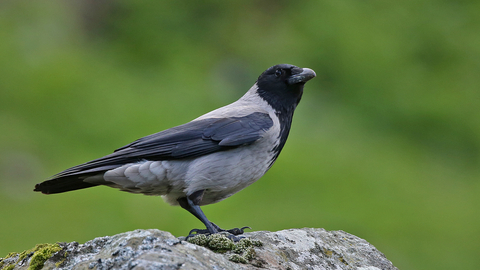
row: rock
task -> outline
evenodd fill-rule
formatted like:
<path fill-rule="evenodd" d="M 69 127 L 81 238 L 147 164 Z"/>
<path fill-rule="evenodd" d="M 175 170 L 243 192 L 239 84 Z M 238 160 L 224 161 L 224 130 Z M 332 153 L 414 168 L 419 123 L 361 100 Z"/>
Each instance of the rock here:
<path fill-rule="evenodd" d="M 201 246 L 185 241 L 184 238 L 177 238 L 167 232 L 154 229 L 148 230 L 137 230 L 116 235 L 97 238 L 82 244 L 76 242 L 45 245 L 38 245 L 34 249 L 20 253 L 10 253 L 6 258 L 0 259 L 0 269 L 18 269 L 45 269 L 95 269 L 99 270 L 114 269 L 258 269 L 352 269 L 375 270 L 397 269 L 386 257 L 373 246 L 364 240 L 342 231 L 327 231 L 323 229 L 305 228 L 285 230 L 276 232 L 258 231 L 243 234 L 249 239 L 243 239 L 235 244 L 222 235 L 216 235 L 209 237 L 197 236 L 188 240 Z"/>

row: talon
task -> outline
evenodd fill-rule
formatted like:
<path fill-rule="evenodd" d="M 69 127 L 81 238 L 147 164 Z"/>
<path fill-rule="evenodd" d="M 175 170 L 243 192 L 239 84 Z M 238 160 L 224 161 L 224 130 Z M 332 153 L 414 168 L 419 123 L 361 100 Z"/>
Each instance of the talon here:
<path fill-rule="evenodd" d="M 207 236 L 212 234 L 206 229 L 192 229 L 189 233 L 185 238 L 185 241 L 188 241 L 189 238 L 194 237 L 198 235 L 205 235 Z"/>
<path fill-rule="evenodd" d="M 252 228 L 248 226 L 245 226 L 239 229 L 243 231 L 241 232 L 244 233 L 244 230 L 248 228 L 248 229 L 252 230 Z"/>
<path fill-rule="evenodd" d="M 189 236 L 201 234 L 209 234 L 209 231 L 206 229 L 193 229 L 189 232 Z"/>
<path fill-rule="evenodd" d="M 245 229 L 251 229 L 250 227 L 246 226 L 245 227 L 239 228 L 234 228 L 229 230 L 225 230 L 228 232 L 234 235 L 238 235 L 243 234 Z"/>
<path fill-rule="evenodd" d="M 222 229 L 217 225 L 211 222 L 212 226 L 218 231 L 216 232 L 227 232 L 231 235 L 226 236 L 232 241 L 237 242 L 241 239 L 246 237 L 237 237 L 235 236 L 239 235 L 243 234 L 245 229 L 252 229 L 248 226 L 246 226 L 239 228 L 235 228 L 227 230 L 223 229 Z M 213 234 L 207 229 L 192 229 L 186 237 L 186 240 L 197 235 L 198 235 L 202 234 L 207 236 Z"/>

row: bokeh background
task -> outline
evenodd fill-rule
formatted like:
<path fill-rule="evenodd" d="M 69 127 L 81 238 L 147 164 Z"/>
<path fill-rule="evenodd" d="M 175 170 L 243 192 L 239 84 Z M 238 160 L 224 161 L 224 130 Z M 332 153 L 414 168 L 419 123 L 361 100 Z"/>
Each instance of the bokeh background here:
<path fill-rule="evenodd" d="M 161 198 L 129 194 L 102 187 L 49 196 L 32 192 L 35 184 L 66 168 L 104 155 L 138 138 L 189 121 L 206 112 L 236 100 L 252 85 L 263 70 L 277 63 L 289 63 L 314 69 L 318 76 L 306 85 L 304 96 L 297 110 L 289 140 L 275 165 L 260 181 L 221 203 L 204 207 L 207 216 L 222 227 L 250 226 L 255 230 L 273 231 L 291 228 L 314 227 L 345 231 L 366 239 L 384 253 L 399 269 L 480 269 L 480 30 L 479 1 L 324 1 L 51 1 L 0 1 L 0 257 L 14 251 L 19 252 L 44 242 L 84 242 L 97 237 L 138 229 L 157 228 L 181 236 L 202 224 L 181 208 L 167 206 Z"/>

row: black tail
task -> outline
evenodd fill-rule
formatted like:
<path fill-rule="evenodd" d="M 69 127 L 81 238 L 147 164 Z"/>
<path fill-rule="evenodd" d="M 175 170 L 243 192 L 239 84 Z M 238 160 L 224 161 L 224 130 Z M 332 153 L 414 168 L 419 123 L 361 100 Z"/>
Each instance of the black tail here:
<path fill-rule="evenodd" d="M 52 194 L 59 193 L 101 185 L 105 183 L 102 176 L 107 171 L 119 167 L 120 165 L 113 165 L 96 166 L 95 161 L 91 161 L 68 169 L 54 176 L 49 180 L 36 184 L 34 191 L 41 192 L 45 194 Z M 84 181 L 88 179 L 90 181 Z"/>
<path fill-rule="evenodd" d="M 55 175 L 50 179 L 36 185 L 34 190 L 46 194 L 52 194 L 87 188 L 99 185 L 110 184 L 104 181 L 102 175 L 107 171 L 121 166 L 127 163 L 138 162 L 142 158 L 132 157 L 120 151 L 116 151 L 116 152 L 100 158 L 72 167 Z M 129 150 L 126 147 L 124 152 Z"/>
<path fill-rule="evenodd" d="M 44 194 L 53 194 L 82 189 L 99 185 L 85 182 L 82 180 L 86 177 L 82 177 L 80 178 L 77 174 L 72 176 L 67 176 L 56 178 L 49 180 L 43 182 L 35 185 L 34 191 L 41 192 Z"/>

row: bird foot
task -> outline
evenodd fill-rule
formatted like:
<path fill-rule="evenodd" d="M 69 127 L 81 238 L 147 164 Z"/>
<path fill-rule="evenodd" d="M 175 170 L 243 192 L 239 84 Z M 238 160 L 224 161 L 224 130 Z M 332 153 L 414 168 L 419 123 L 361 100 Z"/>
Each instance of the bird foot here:
<path fill-rule="evenodd" d="M 226 237 L 235 242 L 239 242 L 242 238 L 246 238 L 243 236 L 239 237 L 237 236 L 243 234 L 245 229 L 251 229 L 251 228 L 247 226 L 239 228 L 235 228 L 227 230 L 223 229 L 216 225 L 216 224 L 212 223 L 213 226 L 217 231 L 213 233 L 220 233 L 225 232 L 229 234 L 225 235 Z M 197 235 L 201 235 L 202 234 L 207 236 L 213 234 L 207 229 L 192 229 L 189 233 L 185 240 L 189 240 L 188 239 Z"/>
<path fill-rule="evenodd" d="M 243 234 L 245 229 L 252 229 L 248 226 L 245 226 L 241 228 L 235 228 L 227 230 L 223 230 L 235 236 Z"/>

